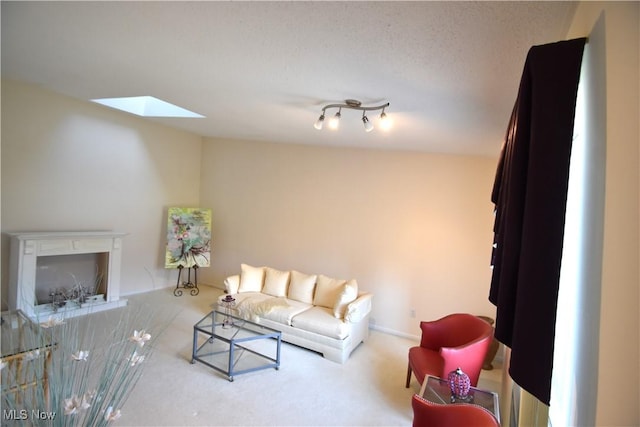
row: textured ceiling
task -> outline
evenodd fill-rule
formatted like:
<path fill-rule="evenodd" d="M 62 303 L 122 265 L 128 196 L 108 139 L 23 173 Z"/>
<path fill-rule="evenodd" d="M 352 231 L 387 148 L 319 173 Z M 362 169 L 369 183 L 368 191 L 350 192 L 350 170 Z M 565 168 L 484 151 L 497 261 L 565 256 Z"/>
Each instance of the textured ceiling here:
<path fill-rule="evenodd" d="M 529 46 L 563 39 L 576 5 L 571 2 L 56 2 L 2 2 L 2 77 L 35 83 L 47 89 L 82 100 L 103 97 L 152 95 L 202 114 L 206 119 L 149 119 L 206 136 L 247 140 L 414 150 L 448 153 L 494 156 L 499 152 Z M 364 133 L 359 111 L 343 111 L 340 130 L 317 131 L 312 127 L 323 105 L 349 98 L 355 98 L 366 104 L 390 101 L 387 111 L 394 124 L 392 131 Z"/>

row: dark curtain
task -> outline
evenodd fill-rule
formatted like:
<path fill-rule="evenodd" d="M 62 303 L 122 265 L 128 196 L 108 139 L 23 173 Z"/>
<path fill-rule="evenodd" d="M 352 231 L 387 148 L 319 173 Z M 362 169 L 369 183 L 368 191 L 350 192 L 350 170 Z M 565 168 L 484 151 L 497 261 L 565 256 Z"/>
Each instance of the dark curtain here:
<path fill-rule="evenodd" d="M 532 47 L 528 52 L 516 102 L 511 117 L 499 161 L 491 197 L 496 209 L 492 261 L 493 269 L 489 299 L 497 307 L 495 333 L 497 339 L 511 348 L 510 374 L 514 381 L 548 406 L 550 395 L 557 300 L 564 230 L 565 213 L 576 98 L 585 38 Z"/>

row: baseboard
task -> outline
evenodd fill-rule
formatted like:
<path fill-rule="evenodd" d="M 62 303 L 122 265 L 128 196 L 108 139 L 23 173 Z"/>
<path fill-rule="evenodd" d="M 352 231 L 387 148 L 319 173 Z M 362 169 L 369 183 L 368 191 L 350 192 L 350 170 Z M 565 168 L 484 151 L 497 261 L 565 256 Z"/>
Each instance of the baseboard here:
<path fill-rule="evenodd" d="M 405 333 L 392 329 L 383 327 L 370 323 L 369 325 L 369 329 L 379 331 L 387 334 L 396 336 L 409 339 L 416 341 L 420 341 L 420 336 Z"/>

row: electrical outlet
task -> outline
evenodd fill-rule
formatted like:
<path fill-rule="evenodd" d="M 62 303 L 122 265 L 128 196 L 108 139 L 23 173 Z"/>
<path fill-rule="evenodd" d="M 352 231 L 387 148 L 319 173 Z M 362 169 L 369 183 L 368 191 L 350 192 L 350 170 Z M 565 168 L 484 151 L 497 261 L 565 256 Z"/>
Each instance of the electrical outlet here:
<path fill-rule="evenodd" d="M 411 309 L 410 312 L 410 316 L 411 318 L 415 318 L 416 317 L 416 313 L 415 309 Z"/>

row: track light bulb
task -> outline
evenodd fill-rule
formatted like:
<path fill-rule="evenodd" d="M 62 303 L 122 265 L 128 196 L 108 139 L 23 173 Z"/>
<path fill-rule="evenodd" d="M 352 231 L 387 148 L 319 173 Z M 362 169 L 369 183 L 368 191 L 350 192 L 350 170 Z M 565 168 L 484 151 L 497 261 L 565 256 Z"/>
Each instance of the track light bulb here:
<path fill-rule="evenodd" d="M 318 130 L 322 130 L 325 118 L 324 111 L 319 118 L 317 120 L 314 125 L 314 128 Z"/>
<path fill-rule="evenodd" d="M 364 125 L 365 131 L 367 132 L 371 132 L 373 129 L 373 125 L 369 120 L 367 116 L 363 114 L 362 120 Z"/>
<path fill-rule="evenodd" d="M 388 131 L 391 127 L 391 121 L 386 114 L 383 108 L 383 110 L 380 116 L 380 128 L 385 131 Z"/>
<path fill-rule="evenodd" d="M 339 111 L 330 119 L 328 124 L 330 129 L 334 130 L 338 129 L 340 121 L 341 115 L 341 109 L 339 109 Z"/>

